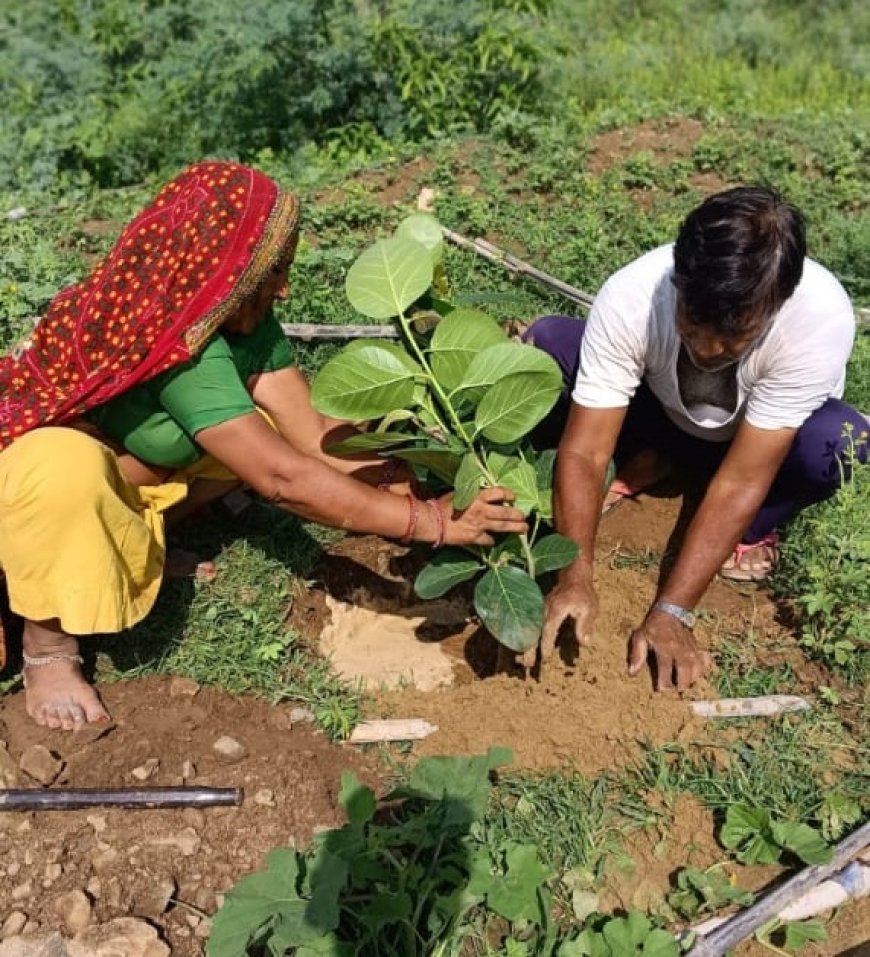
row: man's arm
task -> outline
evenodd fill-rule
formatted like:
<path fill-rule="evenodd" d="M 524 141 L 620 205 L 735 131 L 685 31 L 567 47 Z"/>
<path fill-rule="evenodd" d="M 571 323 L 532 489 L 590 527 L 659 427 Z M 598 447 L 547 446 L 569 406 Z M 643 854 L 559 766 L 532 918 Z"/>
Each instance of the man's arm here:
<path fill-rule="evenodd" d="M 556 585 L 547 598 L 541 642 L 542 661 L 552 653 L 559 629 L 566 618 L 573 618 L 576 637 L 581 644 L 588 645 L 597 611 L 597 601 L 592 583 L 592 573 L 595 537 L 600 517 L 603 481 L 626 413 L 626 408 L 593 409 L 573 403 L 558 451 L 554 490 L 554 513 L 556 530 L 577 542 L 581 553 L 573 563 L 560 571 Z M 532 649 L 522 659 L 527 667 L 534 663 L 536 649 Z"/>
<path fill-rule="evenodd" d="M 794 440 L 796 429 L 764 430 L 743 422 L 713 479 L 689 528 L 675 565 L 656 599 L 692 609 L 701 598 L 718 569 L 730 554 L 760 508 L 777 473 Z M 691 631 L 674 618 L 660 611 L 650 611 L 643 625 L 632 634 L 630 642 L 629 674 L 638 674 L 646 661 L 648 652 L 652 651 L 656 660 L 657 688 L 670 688 L 676 679 L 676 688 L 687 688 L 709 668 L 709 657 L 698 649 Z"/>

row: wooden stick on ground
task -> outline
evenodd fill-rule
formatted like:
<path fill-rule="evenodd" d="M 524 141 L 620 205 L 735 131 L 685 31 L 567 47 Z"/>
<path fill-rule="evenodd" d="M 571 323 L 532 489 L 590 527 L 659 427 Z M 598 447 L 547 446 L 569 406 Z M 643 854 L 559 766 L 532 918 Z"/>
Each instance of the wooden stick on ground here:
<path fill-rule="evenodd" d="M 593 302 L 593 296 L 556 278 L 549 274 L 532 266 L 510 253 L 481 238 L 470 239 L 442 226 L 443 234 L 448 241 L 461 248 L 473 251 L 492 262 L 503 266 L 512 273 L 525 275 L 553 289 L 569 299 L 589 309 Z"/>
<path fill-rule="evenodd" d="M 767 922 L 775 917 L 789 904 L 830 876 L 840 871 L 870 843 L 870 822 L 867 822 L 834 847 L 832 859 L 829 864 L 808 866 L 751 906 L 738 912 L 724 923 L 698 940 L 688 953 L 686 957 L 722 957 L 726 952 L 750 936 Z"/>

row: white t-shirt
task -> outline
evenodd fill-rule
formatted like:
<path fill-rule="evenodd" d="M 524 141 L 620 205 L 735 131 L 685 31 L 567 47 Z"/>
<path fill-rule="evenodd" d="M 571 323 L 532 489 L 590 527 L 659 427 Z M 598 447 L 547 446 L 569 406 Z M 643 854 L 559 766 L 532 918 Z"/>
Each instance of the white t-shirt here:
<path fill-rule="evenodd" d="M 573 401 L 591 409 L 626 407 L 643 378 L 670 418 L 683 431 L 706 440 L 723 441 L 731 439 L 744 415 L 749 424 L 764 429 L 797 428 L 830 397 L 842 397 L 846 364 L 852 348 L 856 326 L 851 302 L 837 279 L 820 264 L 806 258 L 800 284 L 776 315 L 765 336 L 740 360 L 736 370 L 737 403 L 731 410 L 699 405 L 687 410 L 680 395 L 676 369 L 681 344 L 676 327 L 676 290 L 671 280 L 673 269 L 673 245 L 665 245 L 647 253 L 611 276 L 596 296 L 584 331 Z"/>

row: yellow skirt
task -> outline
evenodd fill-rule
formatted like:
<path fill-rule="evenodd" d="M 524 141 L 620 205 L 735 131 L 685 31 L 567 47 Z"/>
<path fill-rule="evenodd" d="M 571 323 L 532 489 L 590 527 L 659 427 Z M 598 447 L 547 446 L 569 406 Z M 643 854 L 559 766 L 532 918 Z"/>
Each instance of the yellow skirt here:
<path fill-rule="evenodd" d="M 118 632 L 139 622 L 152 608 L 161 584 L 165 555 L 165 535 L 161 513 L 186 498 L 189 483 L 197 477 L 232 478 L 232 474 L 208 457 L 161 485 L 135 487 L 122 476 L 115 454 L 99 441 L 75 429 L 47 427 L 25 434 L 0 454 L 0 567 L 5 574 L 11 611 L 31 620 L 59 619 L 64 632 L 74 635 Z M 0 648 L 0 666 L 6 656 Z"/>

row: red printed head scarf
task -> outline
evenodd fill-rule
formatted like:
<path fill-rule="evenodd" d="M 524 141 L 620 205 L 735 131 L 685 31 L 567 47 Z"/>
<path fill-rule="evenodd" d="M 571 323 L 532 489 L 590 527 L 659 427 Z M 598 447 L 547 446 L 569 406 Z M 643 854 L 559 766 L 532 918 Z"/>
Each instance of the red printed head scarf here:
<path fill-rule="evenodd" d="M 60 425 L 196 354 L 224 321 L 253 293 L 269 270 L 291 252 L 298 228 L 298 203 L 262 173 L 234 163 L 208 162 L 194 165 L 164 187 L 151 204 L 125 228 L 113 249 L 87 278 L 57 295 L 31 335 L 0 359 L 0 450 L 19 436 L 41 425 Z"/>

